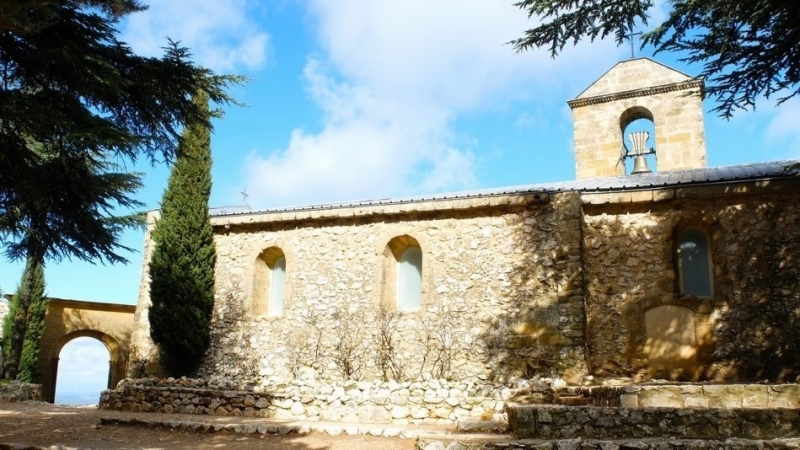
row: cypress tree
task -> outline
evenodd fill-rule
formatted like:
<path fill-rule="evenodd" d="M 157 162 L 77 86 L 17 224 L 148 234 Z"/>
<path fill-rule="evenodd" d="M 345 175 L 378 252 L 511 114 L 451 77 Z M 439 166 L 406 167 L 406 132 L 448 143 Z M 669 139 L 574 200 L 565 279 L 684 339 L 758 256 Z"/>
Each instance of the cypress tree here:
<path fill-rule="evenodd" d="M 16 378 L 21 381 L 32 383 L 39 374 L 37 369 L 41 339 L 45 329 L 45 317 L 49 304 L 49 300 L 45 294 L 44 267 L 40 264 L 31 263 L 32 277 L 32 283 L 29 287 L 30 291 L 30 304 L 28 308 L 27 323 L 19 367 Z"/>
<path fill-rule="evenodd" d="M 191 374 L 210 345 L 209 326 L 213 306 L 214 284 L 214 269 L 216 257 L 208 206 L 211 187 L 211 168 L 210 129 L 203 121 L 196 121 L 186 125 L 161 206 L 161 217 L 152 233 L 155 246 L 150 263 L 150 296 L 152 303 L 149 312 L 152 339 L 159 344 L 165 356 L 166 369 L 172 376 L 182 376 Z M 199 91 L 194 97 L 193 101 L 209 115 L 207 95 Z"/>
<path fill-rule="evenodd" d="M 44 330 L 44 320 L 49 302 L 44 293 L 45 288 L 44 271 L 42 264 L 34 258 L 28 258 L 20 285 L 10 303 L 9 313 L 5 318 L 3 330 L 4 376 L 9 379 L 16 379 L 26 382 L 33 382 L 36 376 L 40 345 L 40 340 Z"/>
<path fill-rule="evenodd" d="M 2 342 L 0 340 L 0 348 L 3 357 L 2 372 L 0 372 L 0 378 L 7 378 L 5 374 L 5 369 L 8 365 L 7 364 L 8 355 L 10 350 L 10 345 L 12 338 L 12 328 L 14 325 L 14 318 L 16 315 L 17 306 L 12 297 L 11 301 L 9 303 L 7 313 L 3 320 Z"/>

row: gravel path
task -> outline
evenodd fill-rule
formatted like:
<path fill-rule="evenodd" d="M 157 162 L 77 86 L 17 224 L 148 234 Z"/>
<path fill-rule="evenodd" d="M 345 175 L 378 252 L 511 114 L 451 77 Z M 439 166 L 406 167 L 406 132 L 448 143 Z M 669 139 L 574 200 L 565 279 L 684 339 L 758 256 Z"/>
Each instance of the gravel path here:
<path fill-rule="evenodd" d="M 414 450 L 416 440 L 378 436 L 341 434 L 336 436 L 322 433 L 294 434 L 242 434 L 223 430 L 213 433 L 203 433 L 170 427 L 170 422 L 182 421 L 222 423 L 238 423 L 245 422 L 244 418 L 191 415 L 165 415 L 103 411 L 90 407 L 57 406 L 41 402 L 26 402 L 22 403 L 0 403 L 0 449 L 5 444 L 19 444 L 42 447 L 57 445 L 67 448 L 126 449 L 210 449 L 229 448 L 311 450 L 321 449 L 386 450 Z M 164 427 L 111 425 L 101 425 L 101 417 L 112 421 L 163 421 Z M 261 422 L 277 425 L 275 421 L 266 421 L 262 418 Z M 256 423 L 259 419 L 247 419 L 248 423 Z M 344 431 L 347 425 L 339 424 Z"/>

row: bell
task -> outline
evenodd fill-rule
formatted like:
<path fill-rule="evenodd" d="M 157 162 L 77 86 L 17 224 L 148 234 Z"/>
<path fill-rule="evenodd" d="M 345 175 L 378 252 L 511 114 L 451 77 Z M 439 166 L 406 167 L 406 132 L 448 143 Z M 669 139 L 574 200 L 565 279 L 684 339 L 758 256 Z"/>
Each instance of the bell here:
<path fill-rule="evenodd" d="M 646 151 L 646 144 L 649 134 L 647 131 L 638 131 L 629 134 L 629 138 L 634 148 L 633 152 L 635 156 L 634 161 L 634 167 L 631 174 L 649 173 L 652 172 L 648 166 L 645 155 Z"/>
<path fill-rule="evenodd" d="M 648 166 L 646 158 L 644 155 L 637 155 L 634 159 L 634 166 L 631 174 L 649 173 L 652 172 Z"/>

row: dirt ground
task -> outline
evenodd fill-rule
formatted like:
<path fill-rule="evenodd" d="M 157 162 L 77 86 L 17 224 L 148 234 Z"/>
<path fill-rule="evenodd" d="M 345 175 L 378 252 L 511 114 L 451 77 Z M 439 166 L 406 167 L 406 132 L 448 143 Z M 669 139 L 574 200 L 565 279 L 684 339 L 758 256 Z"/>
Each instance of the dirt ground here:
<path fill-rule="evenodd" d="M 45 447 L 57 444 L 66 447 L 103 449 L 205 449 L 235 448 L 308 450 L 331 449 L 375 450 L 410 450 L 415 448 L 415 440 L 369 436 L 351 436 L 347 435 L 331 436 L 327 434 L 245 435 L 222 431 L 217 433 L 208 434 L 162 428 L 141 427 L 100 424 L 100 417 L 128 417 L 153 418 L 153 414 L 122 413 L 98 410 L 92 407 L 56 406 L 48 403 L 34 402 L 19 403 L 0 403 L 0 444 L 21 444 Z M 198 420 L 199 415 L 189 417 L 170 415 L 168 420 Z"/>

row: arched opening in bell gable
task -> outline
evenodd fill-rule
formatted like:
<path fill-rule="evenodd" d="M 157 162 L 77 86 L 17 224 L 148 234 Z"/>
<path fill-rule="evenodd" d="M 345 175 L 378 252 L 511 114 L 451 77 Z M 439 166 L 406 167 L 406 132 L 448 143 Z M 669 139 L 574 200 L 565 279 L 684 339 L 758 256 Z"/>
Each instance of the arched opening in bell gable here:
<path fill-rule="evenodd" d="M 621 154 L 625 167 L 625 175 L 631 175 L 653 172 L 657 171 L 656 145 L 656 133 L 653 114 L 650 110 L 641 106 L 635 106 L 624 111 L 620 117 L 620 127 L 622 142 Z"/>

